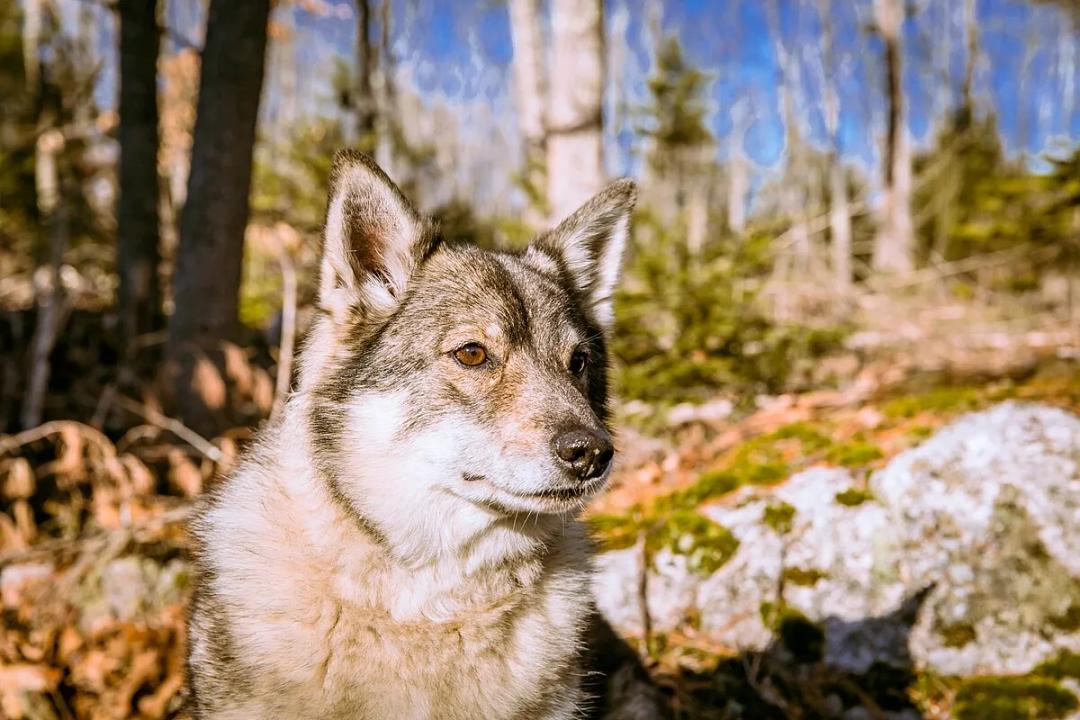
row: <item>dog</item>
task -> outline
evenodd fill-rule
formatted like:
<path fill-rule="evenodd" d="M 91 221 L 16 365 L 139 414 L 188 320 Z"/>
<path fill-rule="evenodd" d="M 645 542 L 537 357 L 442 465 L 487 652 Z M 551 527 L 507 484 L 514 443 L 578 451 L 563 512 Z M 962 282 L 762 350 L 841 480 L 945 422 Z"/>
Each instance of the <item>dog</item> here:
<path fill-rule="evenodd" d="M 509 719 L 600 717 L 606 688 L 629 696 L 643 673 L 632 652 L 588 649 L 588 638 L 619 644 L 597 613 L 590 594 L 589 544 L 577 516 L 609 478 L 613 449 L 608 420 L 607 340 L 612 326 L 612 303 L 637 192 L 631 180 L 616 181 L 521 253 L 495 253 L 445 240 L 371 159 L 342 150 L 332 165 L 316 314 L 301 357 L 296 391 L 235 472 L 204 498 L 190 529 L 195 543 L 196 587 L 189 620 L 190 707 L 194 718 Z M 660 717 L 656 698 L 645 689 L 620 717 Z"/>

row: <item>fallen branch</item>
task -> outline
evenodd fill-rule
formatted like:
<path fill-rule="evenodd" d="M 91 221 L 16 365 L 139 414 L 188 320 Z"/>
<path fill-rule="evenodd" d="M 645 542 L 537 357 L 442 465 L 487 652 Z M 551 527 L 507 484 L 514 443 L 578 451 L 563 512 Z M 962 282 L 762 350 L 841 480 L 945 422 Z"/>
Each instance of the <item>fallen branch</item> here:
<path fill-rule="evenodd" d="M 0 435 L 0 456 L 13 452 L 20 447 L 52 435 L 62 433 L 65 428 L 75 428 L 101 450 L 106 457 L 115 455 L 114 447 L 107 437 L 94 427 L 73 420 L 58 420 L 44 423 L 36 427 L 25 430 L 14 435 Z"/>
<path fill-rule="evenodd" d="M 208 459 L 216 463 L 222 461 L 222 454 L 219 448 L 178 420 L 169 417 L 143 404 L 121 395 L 116 395 L 112 401 L 120 407 L 141 417 L 151 424 L 172 433 L 186 442 Z"/>

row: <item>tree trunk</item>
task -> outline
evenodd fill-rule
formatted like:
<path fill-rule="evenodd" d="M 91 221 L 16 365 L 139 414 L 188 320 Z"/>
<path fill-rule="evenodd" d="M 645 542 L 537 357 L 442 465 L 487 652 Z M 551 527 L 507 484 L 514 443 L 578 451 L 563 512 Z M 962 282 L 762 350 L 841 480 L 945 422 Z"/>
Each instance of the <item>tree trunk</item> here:
<path fill-rule="evenodd" d="M 36 316 L 33 336 L 29 353 L 27 383 L 20 418 L 21 425 L 25 430 L 41 423 L 51 370 L 50 357 L 67 315 L 68 303 L 61 281 L 61 269 L 63 258 L 69 243 L 69 229 L 67 181 L 61 178 L 59 164 L 65 141 L 61 131 L 49 129 L 39 134 L 35 149 L 35 185 L 39 210 L 49 234 L 49 255 L 47 272 L 35 272 L 34 285 Z"/>
<path fill-rule="evenodd" d="M 399 140 L 407 145 L 409 141 L 399 118 L 400 109 L 396 83 L 396 62 L 391 45 L 392 0 L 382 0 L 379 9 L 379 42 L 371 70 L 377 81 L 378 92 L 374 94 L 375 109 L 376 161 L 394 177 L 398 179 L 399 184 L 406 183 L 413 199 L 422 203 L 423 195 L 417 181 L 416 169 L 408 163 L 398 162 L 400 154 Z"/>
<path fill-rule="evenodd" d="M 158 329 L 161 325 L 161 302 L 158 276 L 159 252 L 159 191 L 157 167 L 158 146 L 157 65 L 159 34 L 156 18 L 156 0 L 121 0 L 119 6 L 120 21 L 119 176 L 117 265 L 119 276 L 119 314 L 125 349 L 129 350 L 136 336 Z"/>
<path fill-rule="evenodd" d="M 770 0 L 767 7 L 768 22 L 774 41 L 774 49 L 780 70 L 779 87 L 780 112 L 785 125 L 787 162 L 786 177 L 781 193 L 780 204 L 783 214 L 792 224 L 790 230 L 790 244 L 797 262 L 796 275 L 803 277 L 811 265 L 811 246 L 805 207 L 807 198 L 803 168 L 804 149 L 795 104 L 795 94 L 800 82 L 797 70 L 797 60 L 787 48 L 783 39 L 777 0 Z"/>
<path fill-rule="evenodd" d="M 876 271 L 901 273 L 910 272 L 913 268 L 913 230 L 911 212 L 911 155 L 904 116 L 905 108 L 902 81 L 902 49 L 901 36 L 904 13 L 903 0 L 875 0 L 875 16 L 877 27 L 885 46 L 885 65 L 888 100 L 888 114 L 884 164 L 884 179 L 882 213 L 879 230 L 875 239 L 872 265 Z"/>
<path fill-rule="evenodd" d="M 546 204 L 544 180 L 544 162 L 546 126 L 545 109 L 547 98 L 544 70 L 544 59 L 539 17 L 540 11 L 538 0 L 510 0 L 511 29 L 513 52 L 513 74 L 519 128 L 524 145 L 523 178 L 531 201 L 530 214 L 535 215 L 542 212 Z M 537 223 L 542 219 L 538 216 L 529 218 L 529 223 Z"/>
<path fill-rule="evenodd" d="M 748 170 L 745 156 L 740 147 L 734 150 L 728 165 L 727 202 L 727 220 L 729 230 L 740 236 L 746 229 L 746 199 L 748 188 Z"/>
<path fill-rule="evenodd" d="M 167 354 L 170 368 L 177 374 L 176 392 L 177 408 L 182 418 L 192 426 L 206 426 L 212 406 L 194 379 L 195 360 L 200 352 L 215 350 L 235 331 L 238 320 L 238 301 L 256 125 L 263 76 L 270 0 L 212 0 L 209 9 L 187 197 L 182 213 L 174 277 L 174 311 L 170 321 Z"/>
<path fill-rule="evenodd" d="M 552 219 L 561 220 L 603 187 L 605 179 L 602 136 L 602 98 L 604 83 L 604 51 L 602 5 L 601 0 L 553 0 L 551 7 L 554 62 L 550 88 L 549 123 L 547 141 L 547 194 Z"/>
<path fill-rule="evenodd" d="M 371 39 L 371 13 L 369 0 L 357 0 L 357 34 L 356 47 L 357 59 L 355 85 L 354 106 L 357 134 L 360 147 L 367 152 L 372 152 L 375 144 L 376 116 L 376 106 L 372 83 L 372 76 L 375 71 L 377 61 Z"/>
<path fill-rule="evenodd" d="M 960 130 L 966 129 L 971 123 L 974 117 L 974 79 L 979 51 L 979 41 L 976 0 L 965 0 L 964 15 L 966 46 L 965 72 L 963 81 L 960 113 L 957 125 Z"/>
<path fill-rule="evenodd" d="M 852 280 L 851 251 L 851 220 L 839 139 L 839 116 L 840 108 L 836 74 L 838 65 L 835 61 L 831 19 L 832 13 L 831 0 L 820 0 L 818 8 L 822 26 L 822 48 L 821 79 L 823 87 L 824 119 L 832 151 L 829 158 L 829 217 L 833 279 L 837 289 L 844 293 L 850 289 Z"/>
<path fill-rule="evenodd" d="M 830 201 L 829 214 L 832 267 L 834 281 L 838 290 L 845 291 L 851 289 L 852 279 L 851 246 L 852 242 L 851 219 L 843 166 L 838 154 L 834 152 L 830 165 Z"/>

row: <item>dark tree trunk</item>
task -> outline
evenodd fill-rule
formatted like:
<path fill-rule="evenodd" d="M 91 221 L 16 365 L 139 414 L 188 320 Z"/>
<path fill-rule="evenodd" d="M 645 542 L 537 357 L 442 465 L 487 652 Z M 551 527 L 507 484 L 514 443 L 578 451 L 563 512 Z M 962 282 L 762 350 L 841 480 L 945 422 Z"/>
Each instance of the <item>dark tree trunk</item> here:
<path fill-rule="evenodd" d="M 168 365 L 175 379 L 176 408 L 186 423 L 206 429 L 216 404 L 195 381 L 195 362 L 202 353 L 216 354 L 237 328 L 244 235 L 249 209 L 249 197 L 256 123 L 263 79 L 270 0 L 212 0 L 209 8 L 187 198 L 181 215 L 179 240 L 173 282 L 175 308 L 170 322 L 167 351 Z"/>
<path fill-rule="evenodd" d="M 377 62 L 374 48 L 371 41 L 371 13 L 369 0 L 357 0 L 357 58 L 355 108 L 357 127 L 361 148 L 368 152 L 373 152 L 376 126 L 376 106 L 372 82 L 372 74 L 376 71 Z"/>
<path fill-rule="evenodd" d="M 120 63 L 119 140 L 120 144 L 117 265 L 120 279 L 119 294 L 119 312 L 125 347 L 129 351 L 135 336 L 159 329 L 162 323 L 160 285 L 158 279 L 159 239 L 157 152 L 159 147 L 156 66 L 159 49 L 159 31 L 156 20 L 156 0 L 120 0 Z"/>

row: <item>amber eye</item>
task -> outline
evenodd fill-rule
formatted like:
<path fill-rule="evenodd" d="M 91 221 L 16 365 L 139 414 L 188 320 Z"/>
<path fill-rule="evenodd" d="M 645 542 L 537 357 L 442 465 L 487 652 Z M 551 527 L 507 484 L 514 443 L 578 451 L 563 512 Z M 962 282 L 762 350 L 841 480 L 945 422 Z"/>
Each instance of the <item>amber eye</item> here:
<path fill-rule="evenodd" d="M 588 354 L 586 351 L 578 349 L 571 356 L 568 368 L 573 375 L 581 375 L 584 371 L 588 363 Z"/>
<path fill-rule="evenodd" d="M 469 343 L 454 351 L 453 355 L 458 362 L 463 365 L 469 367 L 475 367 L 481 365 L 487 361 L 487 351 L 483 346 L 477 343 Z"/>

